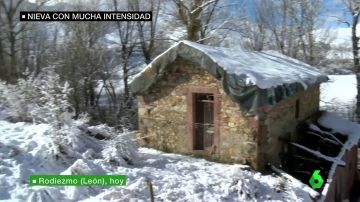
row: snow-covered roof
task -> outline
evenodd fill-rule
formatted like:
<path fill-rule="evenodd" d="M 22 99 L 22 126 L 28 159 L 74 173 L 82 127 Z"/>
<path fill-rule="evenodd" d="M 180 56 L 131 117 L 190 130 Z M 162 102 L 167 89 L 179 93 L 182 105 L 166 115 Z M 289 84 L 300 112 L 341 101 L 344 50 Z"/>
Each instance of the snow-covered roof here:
<path fill-rule="evenodd" d="M 188 41 L 182 41 L 177 43 L 156 58 L 133 79 L 129 86 L 131 90 L 134 94 L 142 94 L 163 75 L 167 66 L 173 62 L 179 57 L 196 64 L 201 68 L 205 70 L 217 79 L 222 81 L 222 87 L 227 94 L 234 102 L 239 103 L 243 112 L 254 115 L 259 107 L 270 106 L 286 98 L 291 95 L 304 90 L 311 86 L 328 80 L 327 76 L 321 73 L 311 66 L 295 59 L 286 56 L 274 51 L 248 51 L 241 49 L 234 49 L 215 47 L 203 45 Z"/>
<path fill-rule="evenodd" d="M 223 73 L 235 79 L 237 84 L 249 86 L 255 85 L 261 89 L 266 89 L 284 84 L 301 83 L 305 88 L 316 83 L 327 81 L 328 79 L 326 75 L 321 73 L 311 66 L 307 64 L 274 51 L 248 51 L 241 49 L 234 49 L 208 46 L 188 41 L 181 41 L 171 47 L 162 54 L 157 57 L 141 72 L 137 76 L 130 85 L 131 88 L 134 93 L 139 93 L 143 92 L 155 82 L 158 77 L 167 65 L 175 60 L 179 56 L 183 58 L 199 64 L 203 68 L 217 78 L 222 78 Z M 148 72 L 154 72 L 155 74 L 149 75 Z"/>

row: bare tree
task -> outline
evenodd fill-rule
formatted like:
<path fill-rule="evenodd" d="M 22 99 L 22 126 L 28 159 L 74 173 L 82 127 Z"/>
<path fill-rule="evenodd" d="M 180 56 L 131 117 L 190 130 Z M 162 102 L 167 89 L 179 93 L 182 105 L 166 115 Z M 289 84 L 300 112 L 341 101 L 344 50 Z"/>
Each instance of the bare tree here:
<path fill-rule="evenodd" d="M 298 35 L 296 35 L 297 31 L 296 32 L 297 27 L 295 22 L 298 9 L 297 8 L 296 2 L 292 2 L 292 0 L 281 0 L 277 1 L 273 0 L 265 1 L 257 0 L 254 1 L 255 21 L 254 23 L 250 23 L 251 27 L 249 35 L 251 40 L 257 40 L 250 43 L 255 44 L 257 50 L 261 49 L 266 48 L 276 49 L 282 53 L 293 57 L 297 57 L 299 46 Z M 265 47 L 262 41 L 267 41 L 272 42 Z M 250 18 L 248 21 L 252 21 Z"/>
<path fill-rule="evenodd" d="M 3 13 L 4 13 L 2 18 L 0 18 L 3 30 L 6 32 L 6 39 L 8 40 L 9 44 L 9 50 L 7 51 L 6 52 L 3 48 L 4 53 L 8 55 L 10 58 L 10 63 L 8 67 L 7 68 L 7 76 L 8 82 L 15 83 L 18 77 L 17 66 L 17 53 L 16 44 L 18 35 L 25 29 L 25 25 L 20 25 L 20 28 L 19 26 L 18 13 L 20 6 L 24 1 L 25 0 L 20 0 L 8 1 L 2 0 L 1 2 L 0 0 L 0 5 Z"/>
<path fill-rule="evenodd" d="M 244 31 L 242 31 L 243 35 L 245 38 L 244 43 L 243 41 L 243 46 L 248 49 L 258 51 L 262 51 L 265 47 L 266 49 L 265 45 L 266 41 L 269 37 L 270 30 L 268 30 L 268 23 L 269 23 L 267 18 L 269 14 L 270 6 L 267 1 L 255 0 L 254 2 L 253 0 L 254 6 L 254 10 L 255 12 L 254 19 L 252 19 L 252 16 L 247 16 L 246 20 L 243 26 Z"/>
<path fill-rule="evenodd" d="M 352 43 L 353 63 L 353 70 L 356 75 L 357 81 L 357 103 L 356 112 L 358 118 L 360 114 L 360 69 L 359 48 L 360 50 L 359 43 L 359 38 L 357 34 L 357 25 L 359 24 L 360 10 L 360 1 L 356 0 L 343 0 L 343 2 L 352 16 L 352 20 L 349 24 L 351 25 L 352 37 L 351 35 Z"/>
<path fill-rule="evenodd" d="M 97 98 L 95 89 L 97 85 L 97 80 L 99 80 L 104 71 L 106 64 L 105 62 L 106 48 L 101 41 L 108 31 L 110 26 L 109 23 L 93 21 L 94 22 L 68 22 L 64 23 L 62 29 L 64 29 L 65 36 L 62 36 L 63 43 L 58 49 L 57 71 L 63 80 L 67 80 L 73 90 L 70 95 L 70 100 L 75 110 L 76 117 L 77 116 L 84 112 L 93 114 L 96 108 Z M 77 10 L 84 9 L 91 10 L 95 9 L 99 2 L 98 0 L 94 0 L 91 5 L 78 4 L 74 5 L 74 9 Z"/>
<path fill-rule="evenodd" d="M 324 39 L 327 39 L 326 32 L 321 32 L 318 30 L 322 20 L 320 16 L 323 6 L 322 0 L 277 0 L 261 1 L 254 1 L 255 13 L 255 22 L 251 24 L 249 36 L 253 49 L 260 50 L 264 48 L 264 41 L 270 42 L 265 48 L 275 49 L 286 55 L 302 60 L 310 64 L 315 65 L 320 63 L 326 55 L 326 48 L 330 41 Z M 318 41 L 316 37 L 321 38 L 323 41 Z M 314 32 L 318 35 L 315 37 Z"/>
<path fill-rule="evenodd" d="M 191 41 L 198 41 L 203 44 L 203 40 L 200 39 L 206 39 L 206 34 L 210 27 L 210 23 L 212 20 L 218 4 L 220 0 L 195 0 L 187 1 L 177 0 L 173 0 L 176 6 L 179 20 L 185 25 L 187 33 L 187 39 Z"/>
<path fill-rule="evenodd" d="M 101 27 L 105 28 L 101 22 L 83 22 L 74 24 L 70 23 L 66 26 L 71 34 L 68 41 L 63 49 L 62 64 L 59 70 L 60 74 L 64 79 L 69 81 L 69 83 L 74 90 L 71 95 L 72 102 L 76 111 L 76 116 L 83 112 L 89 112 L 89 110 L 95 107 L 95 101 L 96 97 L 95 90 L 97 77 L 102 71 L 104 67 L 104 57 L 105 51 L 101 44 L 97 43 L 104 29 L 97 29 Z"/>
<path fill-rule="evenodd" d="M 296 22 L 300 21 L 300 25 L 298 30 L 301 35 L 299 36 L 302 49 L 303 56 L 303 60 L 309 64 L 316 65 L 319 61 L 319 55 L 317 55 L 316 50 L 318 45 L 314 36 L 314 32 L 318 27 L 319 17 L 321 13 L 323 5 L 321 0 L 301 0 L 299 3 L 299 20 Z M 317 33 L 318 35 L 321 33 Z"/>
<path fill-rule="evenodd" d="M 356 73 L 360 73 L 360 68 L 359 49 L 359 38 L 357 35 L 356 28 L 359 22 L 360 10 L 360 2 L 356 0 L 343 0 L 343 2 L 351 14 L 352 18 L 352 22 L 347 24 L 351 25 L 352 41 L 352 50 L 353 56 L 354 70 Z"/>
<path fill-rule="evenodd" d="M 137 21 L 137 31 L 139 36 L 140 44 L 143 55 L 145 59 L 145 63 L 150 63 L 154 52 L 155 47 L 156 37 L 158 27 L 158 23 L 161 1 L 159 0 L 132 0 L 134 1 L 129 1 L 130 6 L 133 11 L 139 11 L 144 10 L 151 11 L 153 15 L 152 21 L 149 22 L 145 21 Z"/>
<path fill-rule="evenodd" d="M 133 67 L 131 63 L 131 59 L 133 55 L 135 49 L 138 45 L 137 40 L 136 29 L 137 24 L 135 22 L 127 21 L 121 22 L 117 20 L 115 24 L 119 39 L 120 53 L 120 65 L 122 70 L 123 92 L 122 97 L 120 101 L 120 107 L 118 111 L 118 117 L 122 119 L 121 122 L 122 127 L 131 128 L 132 126 L 132 120 L 131 118 L 133 113 L 132 111 L 133 105 L 132 101 L 133 101 L 129 86 L 129 81 L 130 71 Z M 113 0 L 113 5 L 116 11 L 122 8 L 122 9 L 131 10 L 131 1 L 122 2 L 117 0 Z M 148 55 L 152 53 L 146 51 L 152 51 L 153 42 L 150 42 L 149 46 L 146 46 L 146 43 L 141 45 L 145 45 L 145 51 Z M 145 43 L 145 36 L 141 36 L 143 37 L 142 41 Z M 150 58 L 150 55 L 146 56 Z"/>
<path fill-rule="evenodd" d="M 0 79 L 6 79 L 7 73 L 7 69 L 5 64 L 6 64 L 4 53 L 4 41 L 5 35 L 2 31 L 0 34 L 0 68 Z M 5 30 L 3 20 L 1 20 L 2 19 L 4 18 L 4 14 L 3 9 L 1 6 L 0 8 L 0 30 Z M 3 0 L 0 0 L 0 5 L 4 4 L 3 3 Z"/>
<path fill-rule="evenodd" d="M 116 26 L 118 34 L 120 41 L 121 50 L 120 53 L 121 63 L 123 72 L 124 94 L 126 100 L 129 96 L 130 92 L 128 84 L 129 74 L 129 60 L 133 53 L 134 49 L 137 45 L 135 39 L 135 23 L 130 21 L 120 22 L 121 21 L 116 21 Z M 119 9 L 117 0 L 113 0 L 115 10 L 118 11 L 118 8 Z M 128 2 L 127 6 L 129 10 L 130 6 Z"/>
<path fill-rule="evenodd" d="M 52 24 L 47 24 L 36 22 L 28 22 L 27 26 L 28 28 L 24 30 L 19 34 L 18 43 L 19 50 L 17 56 L 18 54 L 18 65 L 17 70 L 20 74 L 20 76 L 28 76 L 23 72 L 39 74 L 42 68 L 47 66 L 52 63 L 54 58 L 52 56 L 53 52 L 51 51 L 56 45 L 52 39 L 54 33 L 50 31 L 52 27 Z"/>
<path fill-rule="evenodd" d="M 7 82 L 14 83 L 16 82 L 22 70 L 18 67 L 23 67 L 23 64 L 19 63 L 19 53 L 21 49 L 21 45 L 24 45 L 24 37 L 27 38 L 29 33 L 23 33 L 25 32 L 29 32 L 28 22 L 19 22 L 19 11 L 23 8 L 30 4 L 28 1 L 22 0 L 0 0 L 0 25 L 2 32 L 0 35 L 0 60 L 4 61 L 3 66 L 1 71 L 5 73 L 4 77 Z M 33 5 L 32 10 L 37 10 L 41 8 L 48 0 L 45 0 L 40 3 L 36 5 L 31 4 Z M 26 52 L 22 49 L 22 57 L 25 54 L 30 54 L 30 52 Z"/>

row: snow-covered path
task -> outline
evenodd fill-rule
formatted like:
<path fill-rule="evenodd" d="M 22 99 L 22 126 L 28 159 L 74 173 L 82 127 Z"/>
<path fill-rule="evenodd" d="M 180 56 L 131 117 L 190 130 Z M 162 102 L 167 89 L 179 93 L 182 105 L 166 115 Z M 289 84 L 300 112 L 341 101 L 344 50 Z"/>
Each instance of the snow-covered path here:
<path fill-rule="evenodd" d="M 49 165 L 46 160 L 41 158 L 41 150 L 44 149 L 42 133 L 47 130 L 49 126 L 44 124 L 38 125 L 33 125 L 22 123 L 9 123 L 6 121 L 0 121 L 0 200 L 10 199 L 25 199 L 30 193 L 28 187 L 28 176 L 35 172 L 42 173 L 44 172 L 49 173 L 57 173 L 62 169 L 57 166 Z"/>
<path fill-rule="evenodd" d="M 152 182 L 156 201 L 310 201 L 309 193 L 303 190 L 307 187 L 297 181 L 282 177 L 269 175 L 265 176 L 251 170 L 247 167 L 242 165 L 227 165 L 180 155 L 163 153 L 152 149 L 140 148 L 139 152 L 140 160 L 132 166 L 121 166 L 110 163 L 103 159 L 96 159 L 86 158 L 78 159 L 70 166 L 66 166 L 47 159 L 48 149 L 44 141 L 45 131 L 50 127 L 46 124 L 36 125 L 25 123 L 10 123 L 6 121 L 0 121 L 0 200 L 9 201 L 148 201 L 150 196 L 147 184 L 148 178 Z M 122 187 L 29 187 L 28 182 L 29 176 L 33 174 L 124 174 L 128 176 L 127 185 Z"/>

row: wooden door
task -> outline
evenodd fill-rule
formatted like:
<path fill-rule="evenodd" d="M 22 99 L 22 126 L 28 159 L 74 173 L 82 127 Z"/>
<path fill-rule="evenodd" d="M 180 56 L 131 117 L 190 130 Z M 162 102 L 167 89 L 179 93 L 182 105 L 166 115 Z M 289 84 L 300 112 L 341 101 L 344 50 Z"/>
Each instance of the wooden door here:
<path fill-rule="evenodd" d="M 194 111 L 193 109 L 194 115 L 194 132 L 193 136 L 194 144 L 194 150 L 203 150 L 212 146 L 214 142 L 214 98 L 213 94 L 199 94 L 194 95 L 195 100 Z"/>

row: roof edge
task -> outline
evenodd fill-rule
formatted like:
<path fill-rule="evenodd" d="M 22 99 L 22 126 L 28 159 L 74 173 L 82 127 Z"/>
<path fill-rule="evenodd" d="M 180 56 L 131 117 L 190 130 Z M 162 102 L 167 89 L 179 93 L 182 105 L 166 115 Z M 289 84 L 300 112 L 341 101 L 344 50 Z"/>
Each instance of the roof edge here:
<path fill-rule="evenodd" d="M 247 73 L 236 74 L 228 73 L 207 51 L 198 46 L 206 46 L 185 40 L 183 40 L 178 42 L 159 55 L 149 64 L 142 71 L 138 73 L 129 85 L 131 91 L 135 94 L 139 94 L 143 93 L 156 82 L 163 72 L 167 65 L 173 62 L 180 56 L 187 60 L 194 61 L 201 67 L 208 72 L 218 79 L 219 78 L 224 77 L 224 75 L 232 77 L 238 80 L 244 80 L 247 87 L 253 85 L 257 86 L 261 89 L 269 89 L 269 87 L 265 87 L 258 84 L 250 79 Z M 323 74 L 318 71 L 314 70 L 320 74 L 317 76 L 315 81 L 311 82 L 307 82 L 299 81 L 304 87 L 305 89 L 313 85 L 328 81 L 329 79 L 326 74 Z M 296 60 L 299 65 L 304 65 L 311 66 L 298 60 L 289 57 L 281 54 L 281 57 L 288 59 Z M 288 84 L 284 82 L 284 83 L 280 85 Z M 214 47 L 215 50 L 218 47 Z M 193 54 L 188 54 L 191 52 Z"/>

